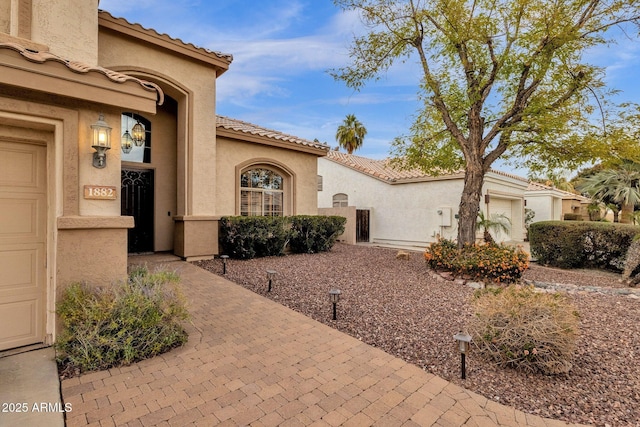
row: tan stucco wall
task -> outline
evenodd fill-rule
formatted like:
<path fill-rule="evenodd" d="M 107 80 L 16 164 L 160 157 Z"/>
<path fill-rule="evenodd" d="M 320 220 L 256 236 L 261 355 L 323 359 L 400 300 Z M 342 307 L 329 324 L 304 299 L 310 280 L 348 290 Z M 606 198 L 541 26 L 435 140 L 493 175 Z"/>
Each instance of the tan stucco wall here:
<path fill-rule="evenodd" d="M 58 296 L 63 288 L 72 282 L 84 282 L 96 286 L 103 286 L 126 279 L 127 270 L 127 228 L 120 229 L 76 229 L 59 231 L 57 248 L 58 264 L 57 276 L 59 285 L 58 290 Z"/>
<path fill-rule="evenodd" d="M 32 19 L 31 40 L 48 46 L 51 52 L 64 58 L 79 61 L 89 65 L 97 65 L 98 53 L 97 33 L 98 23 L 98 0 L 68 0 L 62 1 L 40 0 L 32 0 Z"/>
<path fill-rule="evenodd" d="M 306 153 L 267 146 L 255 143 L 242 142 L 225 138 L 217 138 L 217 159 L 216 168 L 218 172 L 218 178 L 215 184 L 218 216 L 239 215 L 239 177 L 238 166 L 255 163 L 260 164 L 273 164 L 291 172 L 292 178 L 290 185 L 290 191 L 285 188 L 285 215 L 317 215 L 317 156 Z"/>
<path fill-rule="evenodd" d="M 177 215 L 195 215 L 206 216 L 215 214 L 215 195 L 214 186 L 216 170 L 210 166 L 215 164 L 216 155 L 215 134 L 215 84 L 216 70 L 211 66 L 191 60 L 155 46 L 140 43 L 109 30 L 100 28 L 99 37 L 99 62 L 101 66 L 152 80 L 164 88 L 171 86 L 173 90 L 165 89 L 168 94 L 175 92 L 181 114 L 177 138 L 179 145 L 177 151 L 185 153 L 178 156 L 176 162 L 183 162 L 178 167 L 178 186 L 187 193 L 185 198 L 179 196 Z M 178 99 L 178 93 L 182 95 L 185 99 Z"/>
<path fill-rule="evenodd" d="M 318 208 L 318 214 L 328 216 L 341 216 L 346 218 L 347 220 L 345 224 L 345 231 L 336 239 L 347 244 L 356 244 L 356 206 L 348 206 L 346 207 Z"/>

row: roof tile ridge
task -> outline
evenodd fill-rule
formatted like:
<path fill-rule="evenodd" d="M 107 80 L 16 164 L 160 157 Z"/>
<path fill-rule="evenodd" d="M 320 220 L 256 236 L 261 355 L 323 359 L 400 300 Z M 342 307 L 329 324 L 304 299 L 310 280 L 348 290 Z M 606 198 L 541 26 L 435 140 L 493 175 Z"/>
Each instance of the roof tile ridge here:
<path fill-rule="evenodd" d="M 28 61 L 36 63 L 43 64 L 49 61 L 56 62 L 64 65 L 71 71 L 81 74 L 86 74 L 90 72 L 99 72 L 112 81 L 118 83 L 124 83 L 130 81 L 138 84 L 148 91 L 155 91 L 158 95 L 158 105 L 162 105 L 164 98 L 164 93 L 160 87 L 154 83 L 97 65 L 90 65 L 79 61 L 66 59 L 48 51 L 37 51 L 12 42 L 1 42 L 0 48 L 5 48 L 13 50 L 18 53 Z"/>
<path fill-rule="evenodd" d="M 123 22 L 132 27 L 137 27 L 142 30 L 148 32 L 152 32 L 159 37 L 165 38 L 165 37 L 173 41 L 178 42 L 186 46 L 190 46 L 197 50 L 203 51 L 207 53 L 213 54 L 220 58 L 228 60 L 229 62 L 233 62 L 233 55 L 225 53 L 219 51 L 215 51 L 204 47 L 198 46 L 190 42 L 186 42 L 179 38 L 170 35 L 166 33 L 161 33 L 153 28 L 149 28 L 145 27 L 139 23 L 130 22 L 126 18 L 122 17 L 116 17 L 109 12 L 100 8 L 98 13 L 102 13 L 106 14 L 115 20 Z"/>

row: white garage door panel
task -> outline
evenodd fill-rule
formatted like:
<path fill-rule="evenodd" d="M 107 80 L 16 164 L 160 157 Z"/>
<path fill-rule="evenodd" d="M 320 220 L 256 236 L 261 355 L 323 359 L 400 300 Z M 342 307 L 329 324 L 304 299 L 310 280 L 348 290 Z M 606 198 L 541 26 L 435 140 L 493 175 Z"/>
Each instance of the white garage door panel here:
<path fill-rule="evenodd" d="M 509 232 L 505 233 L 503 230 L 497 233 L 494 230 L 492 233 L 494 237 L 497 242 L 501 242 L 511 240 L 511 230 L 513 223 L 512 208 L 512 204 L 510 199 L 501 199 L 492 197 L 490 204 L 490 216 L 497 215 L 501 214 L 508 218 L 511 222 L 508 226 L 509 226 Z"/>
<path fill-rule="evenodd" d="M 40 304 L 38 299 L 27 299 L 18 301 L 8 302 L 2 305 L 0 309 L 0 342 L 4 348 L 12 348 L 35 343 L 41 341 L 42 331 L 39 323 L 35 323 L 32 319 L 38 317 L 38 312 L 41 310 L 39 306 Z"/>
<path fill-rule="evenodd" d="M 43 230 L 38 228 L 40 225 L 37 219 L 38 214 L 42 208 L 41 204 L 45 202 L 35 195 L 25 195 L 27 196 L 13 194 L 9 197 L 0 197 L 0 239 L 4 240 L 13 239 L 19 239 L 23 242 L 27 239 L 30 241 L 37 241 L 43 238 Z"/>
<path fill-rule="evenodd" d="M 37 279 L 38 273 L 41 268 L 38 261 L 42 258 L 42 247 L 27 247 L 35 245 L 24 245 L 23 249 L 17 249 L 6 251 L 0 251 L 0 269 L 3 273 L 0 277 L 0 290 L 7 291 L 11 289 L 19 289 L 23 291 L 30 287 L 35 290 L 38 286 Z"/>
<path fill-rule="evenodd" d="M 46 173 L 46 147 L 40 144 L 18 143 L 0 139 L 0 351 L 11 348 L 43 342 L 45 333 L 46 272 L 45 265 L 47 198 Z"/>
<path fill-rule="evenodd" d="M 17 143 L 5 143 L 5 148 L 2 152 L 2 157 L 0 157 L 0 170 L 4 171 L 0 179 L 0 186 L 14 187 L 20 187 L 24 189 L 39 189 L 43 177 L 39 170 L 39 159 L 37 154 Z"/>

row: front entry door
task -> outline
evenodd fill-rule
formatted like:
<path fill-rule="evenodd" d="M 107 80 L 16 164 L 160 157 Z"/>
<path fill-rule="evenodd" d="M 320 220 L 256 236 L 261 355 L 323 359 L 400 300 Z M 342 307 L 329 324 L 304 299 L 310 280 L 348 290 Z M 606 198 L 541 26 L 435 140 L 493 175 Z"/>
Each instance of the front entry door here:
<path fill-rule="evenodd" d="M 135 253 L 154 252 L 154 170 L 122 169 L 121 174 L 122 189 L 121 194 L 121 214 L 124 216 L 133 216 L 135 224 L 133 228 L 128 230 L 128 253 Z"/>

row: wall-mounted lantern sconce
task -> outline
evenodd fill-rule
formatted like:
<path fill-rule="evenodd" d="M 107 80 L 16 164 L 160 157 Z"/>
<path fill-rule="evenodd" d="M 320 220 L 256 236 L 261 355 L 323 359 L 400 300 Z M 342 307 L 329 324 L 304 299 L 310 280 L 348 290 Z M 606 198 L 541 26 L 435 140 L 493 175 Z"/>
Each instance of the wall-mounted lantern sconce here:
<path fill-rule="evenodd" d="M 139 120 L 137 120 L 136 124 L 132 127 L 131 132 L 131 134 L 133 141 L 137 147 L 140 147 L 144 145 L 145 139 L 145 129 L 143 125 L 141 124 Z"/>
<path fill-rule="evenodd" d="M 333 315 L 332 319 L 337 321 L 337 304 L 340 298 L 341 292 L 341 291 L 337 289 L 333 289 L 329 291 L 330 300 L 333 306 Z"/>
<path fill-rule="evenodd" d="M 124 154 L 125 153 L 129 153 L 131 152 L 133 147 L 134 141 L 131 135 L 127 129 L 123 135 L 122 134 L 121 141 L 121 148 Z"/>
<path fill-rule="evenodd" d="M 92 133 L 92 146 L 96 151 L 93 155 L 93 166 L 97 168 L 104 168 L 106 165 L 106 151 L 111 148 L 111 143 L 110 138 L 112 129 L 104 120 L 104 116 L 101 112 L 97 122 L 91 125 Z"/>
<path fill-rule="evenodd" d="M 465 358 L 466 354 L 469 350 L 472 337 L 466 333 L 461 331 L 453 337 L 456 341 L 458 346 L 458 349 L 461 355 L 461 378 L 466 380 L 466 362 Z"/>
<path fill-rule="evenodd" d="M 484 196 L 484 200 L 485 204 L 489 204 L 491 198 L 489 194 L 487 194 Z"/>
<path fill-rule="evenodd" d="M 229 256 L 227 255 L 221 255 L 220 258 L 222 259 L 223 265 L 223 275 L 226 275 L 227 267 L 227 261 L 229 258 Z"/>
<path fill-rule="evenodd" d="M 268 292 L 271 292 L 272 286 L 272 282 L 276 272 L 275 270 L 267 270 L 268 286 Z"/>

